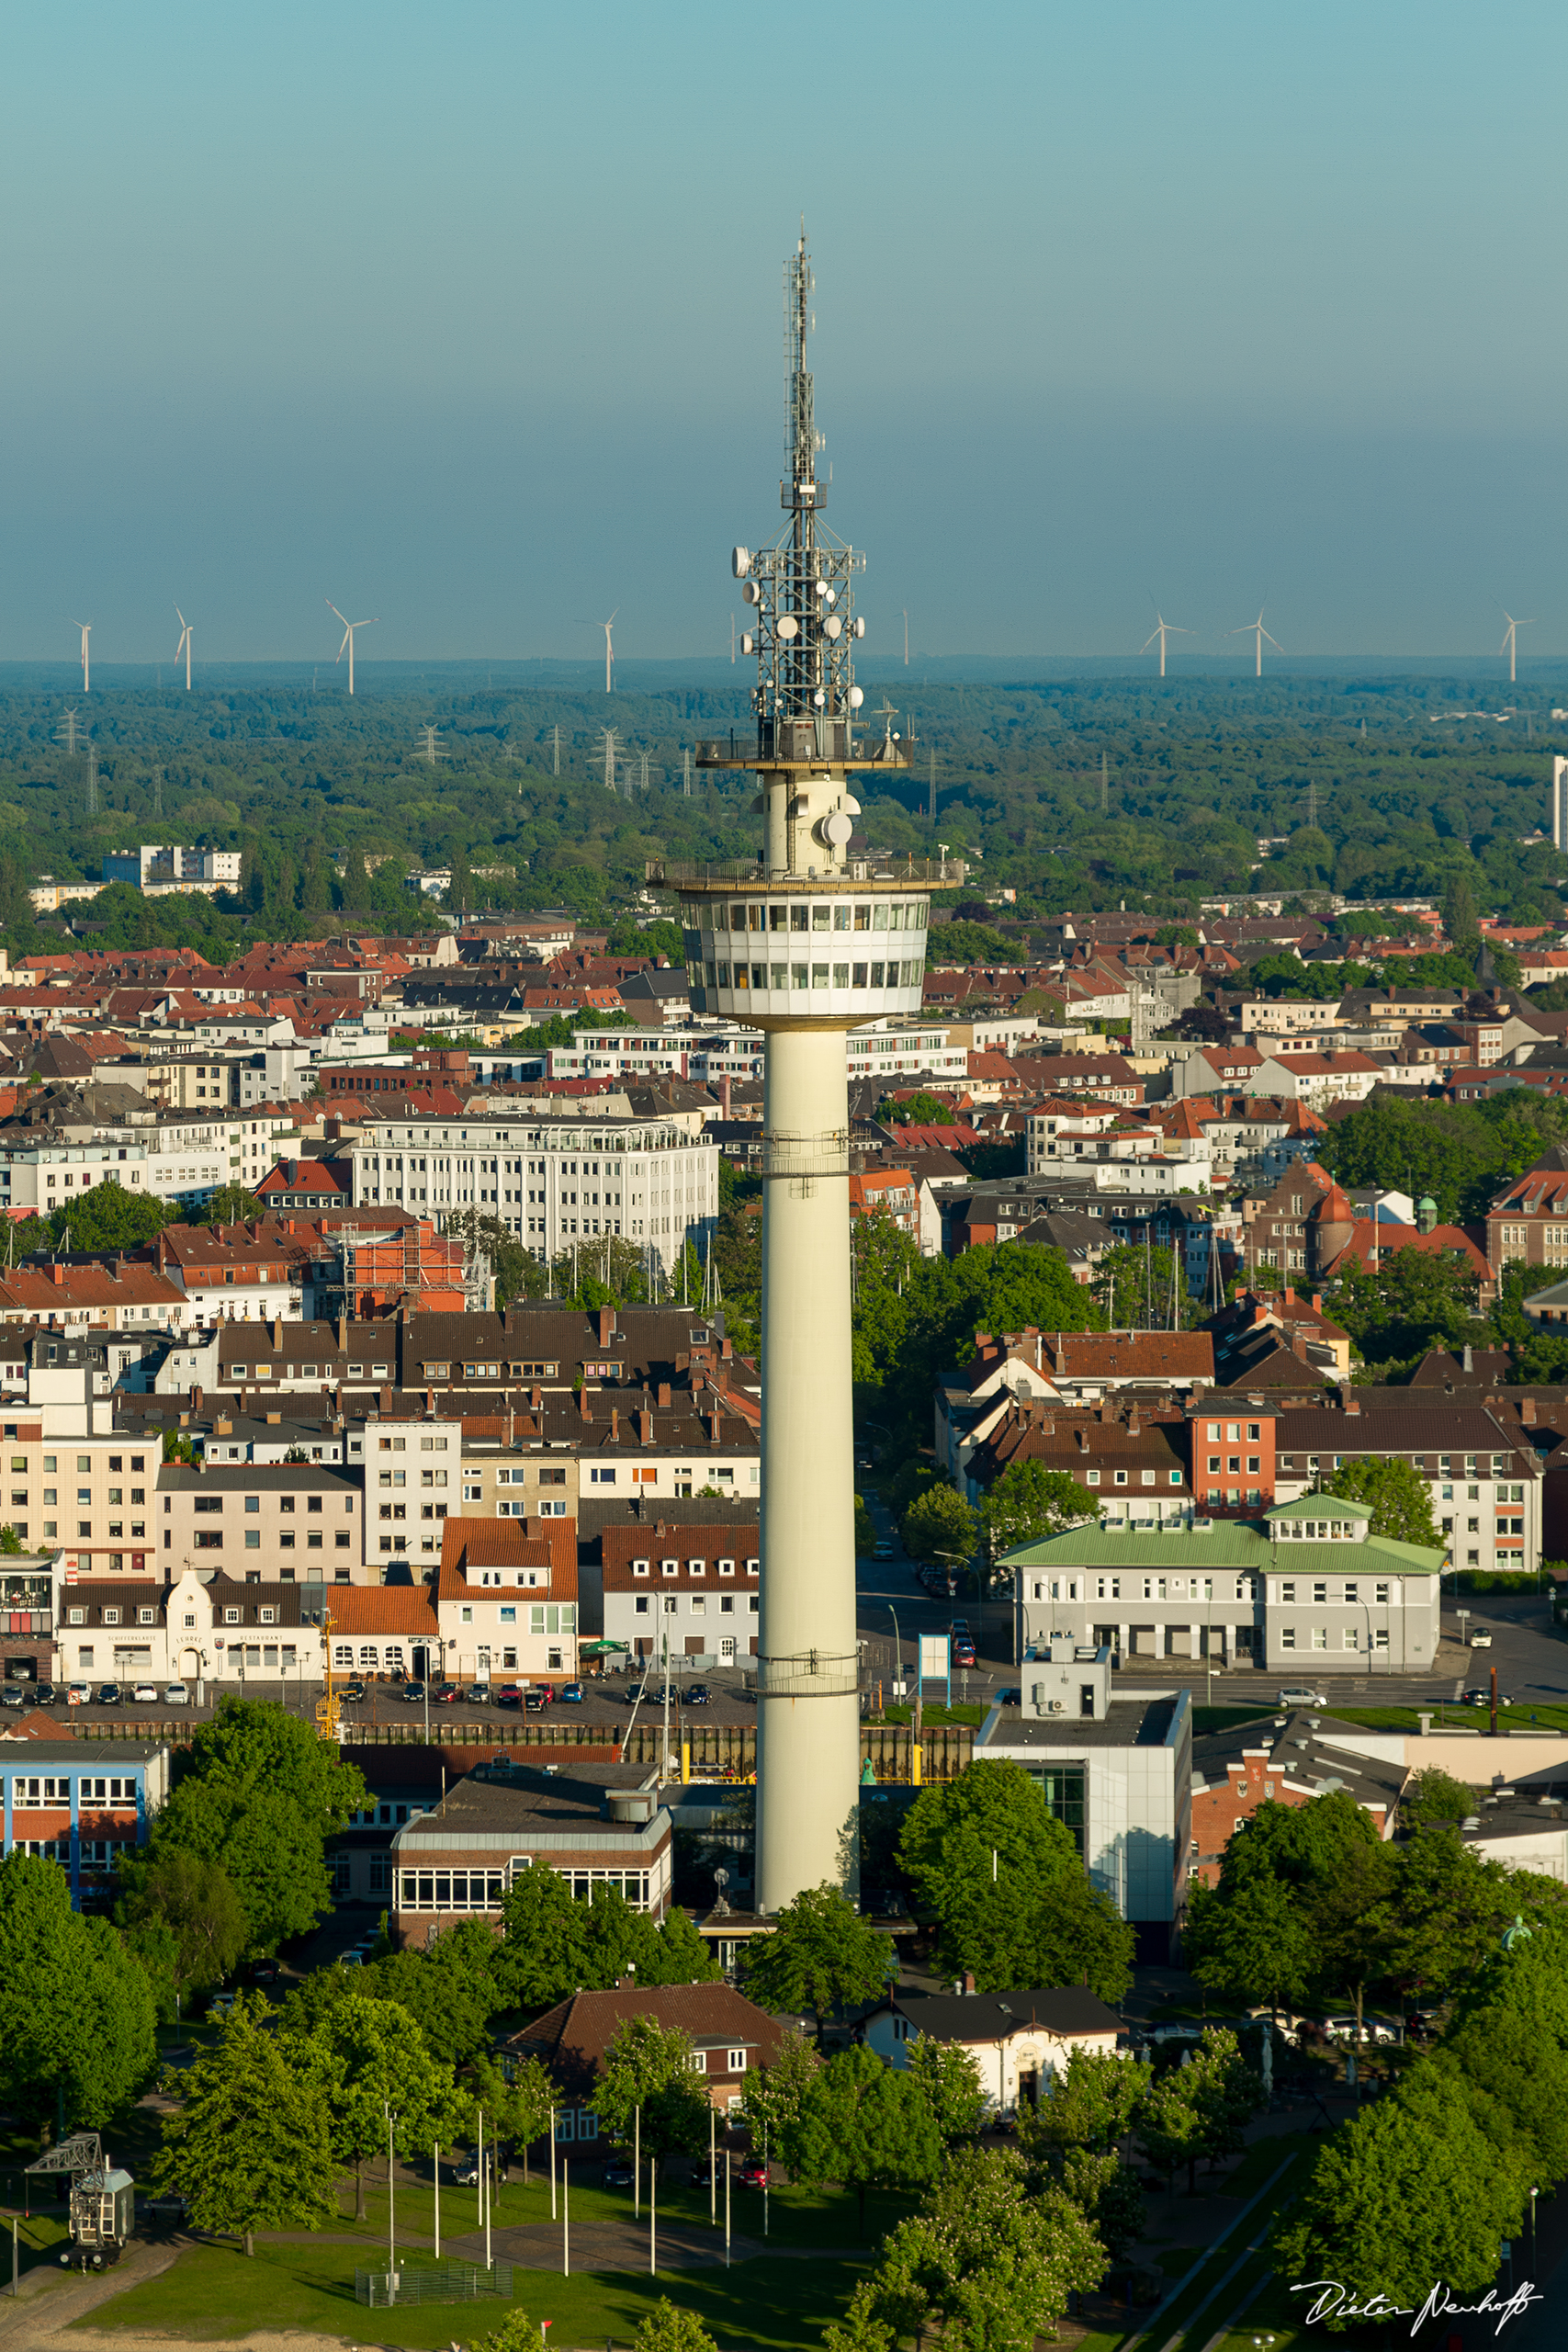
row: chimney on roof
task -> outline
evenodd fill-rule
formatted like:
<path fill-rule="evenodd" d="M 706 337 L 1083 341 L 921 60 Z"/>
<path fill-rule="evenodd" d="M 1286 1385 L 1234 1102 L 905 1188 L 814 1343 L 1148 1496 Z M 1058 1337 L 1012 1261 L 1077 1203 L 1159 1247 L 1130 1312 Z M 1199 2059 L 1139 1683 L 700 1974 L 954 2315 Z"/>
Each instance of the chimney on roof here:
<path fill-rule="evenodd" d="M 536 1382 L 531 1389 L 529 1401 L 531 1409 L 536 1412 L 542 1409 L 542 1388 Z"/>
<path fill-rule="evenodd" d="M 1322 1314 L 1322 1295 L 1315 1293 L 1311 1295 L 1310 1304 L 1314 1314 Z"/>
<path fill-rule="evenodd" d="M 598 1311 L 598 1344 L 603 1347 L 608 1344 L 612 1337 L 615 1326 L 615 1309 L 612 1306 L 602 1306 Z"/>
<path fill-rule="evenodd" d="M 1520 1409 L 1521 1421 L 1526 1426 L 1532 1427 L 1536 1425 L 1537 1418 L 1536 1399 L 1532 1396 L 1528 1395 L 1522 1400 Z"/>
<path fill-rule="evenodd" d="M 653 1439 L 653 1421 L 651 1413 L 642 1410 L 637 1416 L 639 1440 L 644 1444 L 650 1444 Z"/>
<path fill-rule="evenodd" d="M 670 1383 L 662 1382 L 658 1385 L 657 1396 L 658 1407 L 661 1409 L 670 1409 L 671 1398 Z"/>
<path fill-rule="evenodd" d="M 1473 1371 L 1473 1360 L 1472 1348 L 1470 1343 L 1466 1343 L 1462 1351 L 1462 1370 L 1468 1374 Z"/>

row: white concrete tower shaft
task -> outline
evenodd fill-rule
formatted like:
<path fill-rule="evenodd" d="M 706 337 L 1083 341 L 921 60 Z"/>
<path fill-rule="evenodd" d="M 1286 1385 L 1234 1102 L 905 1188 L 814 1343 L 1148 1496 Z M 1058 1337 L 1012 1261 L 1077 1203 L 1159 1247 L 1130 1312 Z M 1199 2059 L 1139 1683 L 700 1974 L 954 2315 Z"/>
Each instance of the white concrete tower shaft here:
<path fill-rule="evenodd" d="M 740 734 L 696 745 L 697 765 L 755 772 L 761 831 L 755 860 L 721 869 L 649 865 L 649 877 L 679 891 L 692 1006 L 765 1033 L 762 1254 L 761 1615 L 751 1669 L 758 1701 L 757 1909 L 771 1915 L 824 1880 L 854 1890 L 858 1878 L 859 1676 L 855 1581 L 846 1032 L 888 1014 L 919 1015 L 931 888 L 963 882 L 964 865 L 894 860 L 856 842 L 852 772 L 908 766 L 908 742 L 885 713 L 881 740 L 857 746 L 852 650 L 865 627 L 853 614 L 852 584 L 865 560 L 825 529 L 812 380 L 806 365 L 812 275 L 804 235 L 785 268 L 786 472 L 780 496 L 789 520 L 771 549 L 735 548 L 734 571 L 753 619 L 742 649 L 758 659 L 754 743 Z"/>

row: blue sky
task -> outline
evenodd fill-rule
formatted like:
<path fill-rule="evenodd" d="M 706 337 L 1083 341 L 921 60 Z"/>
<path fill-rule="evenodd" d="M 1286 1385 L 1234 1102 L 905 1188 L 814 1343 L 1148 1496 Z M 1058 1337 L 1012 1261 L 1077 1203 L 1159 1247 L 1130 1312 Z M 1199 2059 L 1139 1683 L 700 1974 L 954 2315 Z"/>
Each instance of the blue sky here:
<path fill-rule="evenodd" d="M 1562 111 L 1568 40 L 1562 6 L 1317 0 L 1313 7 L 884 4 L 800 16 L 734 6 L 296 5 L 19 7 L 4 12 L 9 120 L 1 162 L 6 330 L 0 350 L 0 661 L 70 654 L 73 619 L 92 620 L 96 661 L 172 659 L 179 602 L 209 658 L 333 657 L 338 634 L 322 599 L 378 618 L 366 657 L 587 655 L 610 608 L 627 654 L 684 657 L 728 648 L 731 542 L 772 536 L 782 439 L 780 269 L 804 207 L 818 267 L 817 404 L 834 467 L 833 524 L 867 551 L 868 650 L 892 651 L 907 605 L 917 650 L 1113 655 L 1147 635 L 1151 594 L 1210 652 L 1267 597 L 1269 626 L 1291 653 L 1491 653 L 1508 604 L 1535 655 L 1565 653 Z"/>

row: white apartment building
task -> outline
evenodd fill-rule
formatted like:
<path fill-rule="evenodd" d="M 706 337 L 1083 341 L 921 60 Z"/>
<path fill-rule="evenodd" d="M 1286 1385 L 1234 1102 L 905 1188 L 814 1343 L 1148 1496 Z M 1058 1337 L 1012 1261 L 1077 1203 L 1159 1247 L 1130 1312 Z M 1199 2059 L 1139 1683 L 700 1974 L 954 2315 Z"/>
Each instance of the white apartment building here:
<path fill-rule="evenodd" d="M 718 1214 L 718 1148 L 672 1122 L 611 1119 L 546 1120 L 469 1116 L 448 1120 L 371 1119 L 348 1155 L 353 1173 L 353 1204 L 415 1205 L 444 1227 L 448 1216 L 474 1207 L 507 1225 L 535 1255 L 554 1257 L 580 1243 L 610 1236 L 653 1247 L 666 1265 L 675 1261 L 686 1238 L 711 1234 Z"/>
<path fill-rule="evenodd" d="M 144 1124 L 105 1125 L 94 1139 L 77 1142 L 57 1135 L 25 1137 L 19 1129 L 0 1145 L 0 1209 L 29 1209 L 43 1213 L 65 1205 L 96 1184 L 110 1181 L 188 1205 L 204 1204 L 220 1186 L 232 1183 L 253 1189 L 291 1144 L 298 1149 L 299 1125 L 284 1112 L 259 1107 L 241 1118 L 223 1109 L 163 1113 Z"/>
<path fill-rule="evenodd" d="M 135 849 L 104 854 L 102 862 L 102 884 L 127 883 L 148 896 L 194 892 L 214 897 L 220 889 L 236 888 L 241 878 L 242 860 L 240 852 L 162 845 L 142 845 Z"/>

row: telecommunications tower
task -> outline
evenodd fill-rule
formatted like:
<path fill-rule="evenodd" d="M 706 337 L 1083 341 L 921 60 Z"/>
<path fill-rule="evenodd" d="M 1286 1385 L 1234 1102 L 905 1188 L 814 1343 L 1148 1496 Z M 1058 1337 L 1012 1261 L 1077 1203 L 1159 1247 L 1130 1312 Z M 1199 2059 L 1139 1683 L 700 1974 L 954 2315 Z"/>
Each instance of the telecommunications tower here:
<path fill-rule="evenodd" d="M 697 766 L 754 771 L 761 836 L 756 859 L 734 867 L 650 865 L 649 877 L 679 892 L 692 1007 L 765 1033 L 761 1613 L 754 1672 L 758 1703 L 757 1910 L 771 1915 L 824 1880 L 854 1888 L 858 1866 L 859 1673 L 855 1601 L 846 1031 L 881 1017 L 920 1013 L 931 888 L 964 880 L 964 864 L 904 861 L 854 844 L 853 771 L 906 768 L 911 748 L 885 723 L 881 740 L 854 737 L 863 693 L 852 683 L 852 644 L 864 634 L 852 593 L 866 559 L 828 531 L 807 352 L 813 277 L 804 230 L 785 269 L 786 475 L 780 488 L 785 525 L 770 548 L 735 548 L 732 566 L 754 620 L 740 647 L 759 662 L 752 732 L 697 743 Z"/>

